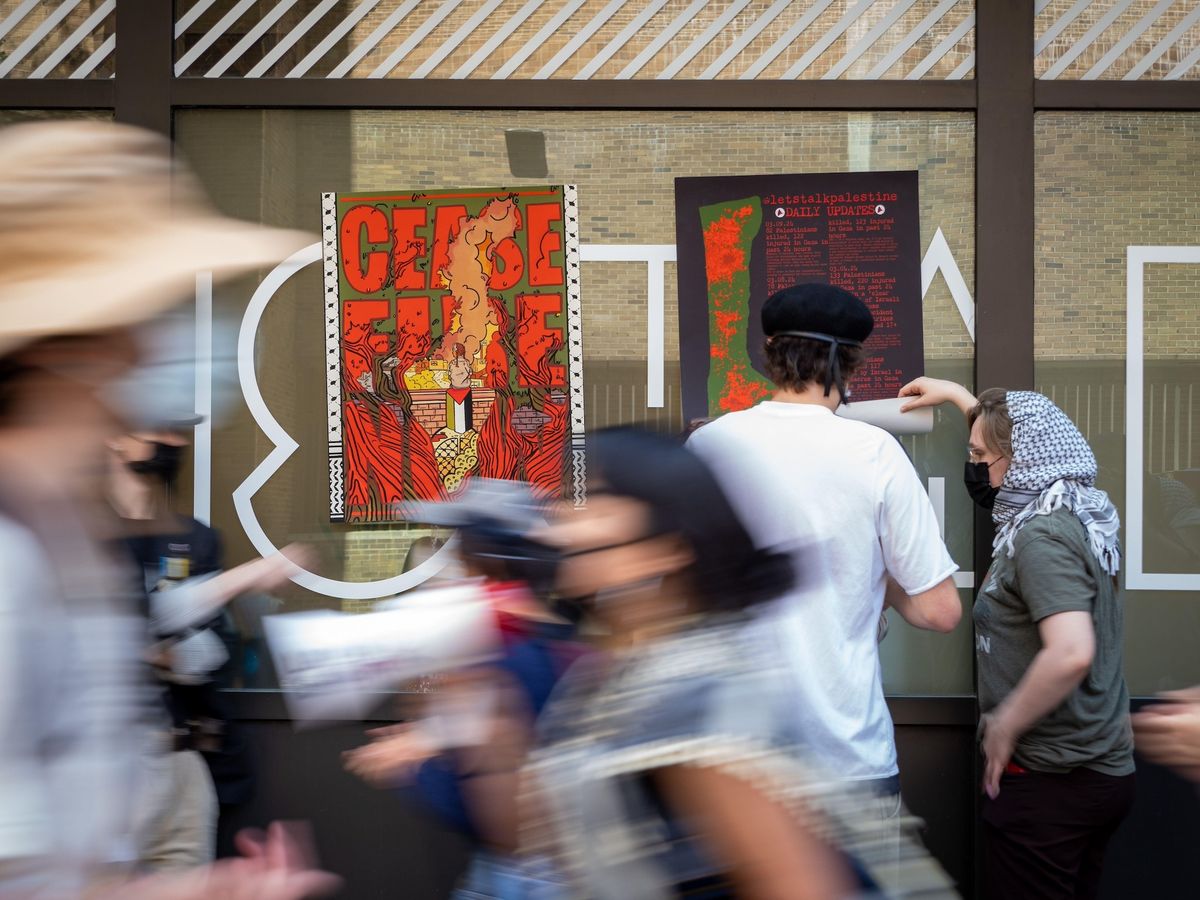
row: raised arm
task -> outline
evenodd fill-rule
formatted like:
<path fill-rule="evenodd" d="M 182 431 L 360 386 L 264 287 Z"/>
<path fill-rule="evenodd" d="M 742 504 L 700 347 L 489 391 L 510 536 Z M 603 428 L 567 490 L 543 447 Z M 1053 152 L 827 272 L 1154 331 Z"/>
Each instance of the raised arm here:
<path fill-rule="evenodd" d="M 977 402 L 975 396 L 963 386 L 951 381 L 926 377 L 921 377 L 910 382 L 901 388 L 898 397 L 911 399 L 900 408 L 902 412 L 925 407 L 937 406 L 947 402 L 953 403 L 966 417 Z"/>
<path fill-rule="evenodd" d="M 158 634 L 171 634 L 210 620 L 218 614 L 224 606 L 241 594 L 253 591 L 271 591 L 287 583 L 290 578 L 309 564 L 313 553 L 304 545 L 290 545 L 279 552 L 268 557 L 256 559 L 215 575 L 156 592 L 151 596 L 151 626 Z"/>

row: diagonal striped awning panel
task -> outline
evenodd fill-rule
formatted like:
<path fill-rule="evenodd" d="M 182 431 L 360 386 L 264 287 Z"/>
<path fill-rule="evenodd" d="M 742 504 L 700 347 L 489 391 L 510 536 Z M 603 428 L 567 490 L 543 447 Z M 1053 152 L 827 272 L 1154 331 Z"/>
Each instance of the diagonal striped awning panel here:
<path fill-rule="evenodd" d="M 971 78 L 974 70 L 974 0 L 178 0 L 176 24 L 176 74 L 191 77 L 287 77 L 445 79 L 840 79 Z"/>
<path fill-rule="evenodd" d="M 113 76 L 115 57 L 115 0 L 0 0 L 0 78 L 21 79 L 107 78 Z"/>
<path fill-rule="evenodd" d="M 1200 79 L 1200 0 L 1035 0 L 1035 70 L 1038 78 L 1048 80 L 1155 80 Z"/>

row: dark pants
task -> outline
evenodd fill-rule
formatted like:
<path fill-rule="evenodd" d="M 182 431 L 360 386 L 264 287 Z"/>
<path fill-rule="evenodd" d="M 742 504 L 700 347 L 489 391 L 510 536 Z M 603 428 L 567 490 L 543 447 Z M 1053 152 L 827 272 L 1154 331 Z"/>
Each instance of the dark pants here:
<path fill-rule="evenodd" d="M 1111 776 L 1080 768 L 1066 774 L 1028 773 L 1003 775 L 997 799 L 984 799 L 984 898 L 1011 900 L 1088 900 L 1098 896 L 1103 859 L 1109 840 L 1130 809 L 1133 801 L 1135 776 Z"/>

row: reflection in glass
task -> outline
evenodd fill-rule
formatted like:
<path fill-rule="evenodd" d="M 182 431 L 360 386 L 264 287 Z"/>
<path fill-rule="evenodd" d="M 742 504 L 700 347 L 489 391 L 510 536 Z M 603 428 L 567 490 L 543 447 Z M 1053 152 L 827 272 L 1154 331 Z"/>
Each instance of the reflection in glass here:
<path fill-rule="evenodd" d="M 1200 246 L 1200 222 L 1193 213 L 1200 201 L 1200 185 L 1193 176 L 1200 115 L 1193 113 L 1044 113 L 1036 118 L 1036 304 L 1035 339 L 1037 388 L 1053 398 L 1076 422 L 1094 448 L 1100 468 L 1098 486 L 1110 493 L 1127 527 L 1130 520 L 1126 478 L 1126 386 L 1127 247 L 1133 246 Z M 1141 435 L 1144 467 L 1141 474 L 1144 572 L 1164 575 L 1200 575 L 1199 468 L 1200 338 L 1195 313 L 1200 295 L 1200 266 L 1149 264 L 1144 268 L 1143 422 Z M 1126 680 L 1135 696 L 1200 682 L 1200 655 L 1196 651 L 1196 635 L 1200 633 L 1200 608 L 1194 590 L 1126 591 Z"/>
<path fill-rule="evenodd" d="M 706 112 L 443 110 L 384 111 L 190 110 L 176 114 L 176 138 L 221 208 L 242 217 L 315 230 L 320 226 L 320 194 L 325 191 L 416 190 L 526 183 L 512 175 L 505 133 L 515 127 L 543 132 L 549 173 L 536 181 L 579 185 L 581 244 L 588 246 L 671 245 L 675 242 L 674 179 L 683 175 L 919 170 L 922 249 L 929 247 L 939 228 L 967 285 L 974 283 L 974 122 L 964 113 Z M 253 349 L 257 376 L 267 407 L 300 447 L 254 498 L 254 511 L 275 545 L 304 540 L 322 553 L 321 574 L 353 583 L 391 577 L 445 533 L 417 525 L 350 527 L 328 522 L 323 301 L 320 265 L 311 265 L 294 274 L 266 307 Z M 646 263 L 584 262 L 582 269 L 584 382 L 587 430 L 636 421 L 676 433 L 684 428 L 680 410 L 675 265 L 668 262 L 664 274 L 664 407 L 647 407 L 647 312 L 649 275 Z M 893 692 L 971 692 L 970 629 L 950 637 L 921 634 L 895 622 L 883 648 L 886 688 Z M 231 562 L 254 555 L 233 507 L 230 495 L 272 448 L 244 407 L 213 436 L 212 519 L 227 537 Z M 943 423 L 931 434 L 904 443 L 923 480 L 943 478 L 948 541 L 955 560 L 970 569 L 973 513 L 960 483 L 965 429 Z M 970 384 L 974 345 L 944 279 L 936 276 L 923 302 L 927 371 Z M 214 296 L 216 311 L 239 321 L 259 279 L 248 279 Z M 369 604 L 292 589 L 285 593 L 287 608 L 326 607 L 361 609 Z"/>

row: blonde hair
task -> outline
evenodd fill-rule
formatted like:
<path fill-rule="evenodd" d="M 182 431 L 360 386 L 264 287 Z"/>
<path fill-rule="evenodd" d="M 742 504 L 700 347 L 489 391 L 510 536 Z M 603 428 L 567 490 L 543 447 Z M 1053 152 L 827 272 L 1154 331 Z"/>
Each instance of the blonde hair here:
<path fill-rule="evenodd" d="M 968 425 L 972 428 L 977 420 L 982 420 L 982 437 L 988 448 L 1010 458 L 1013 454 L 1011 439 L 1013 424 L 1007 407 L 1007 390 L 999 388 L 992 388 L 984 391 L 979 395 L 977 402 L 968 415 Z"/>

